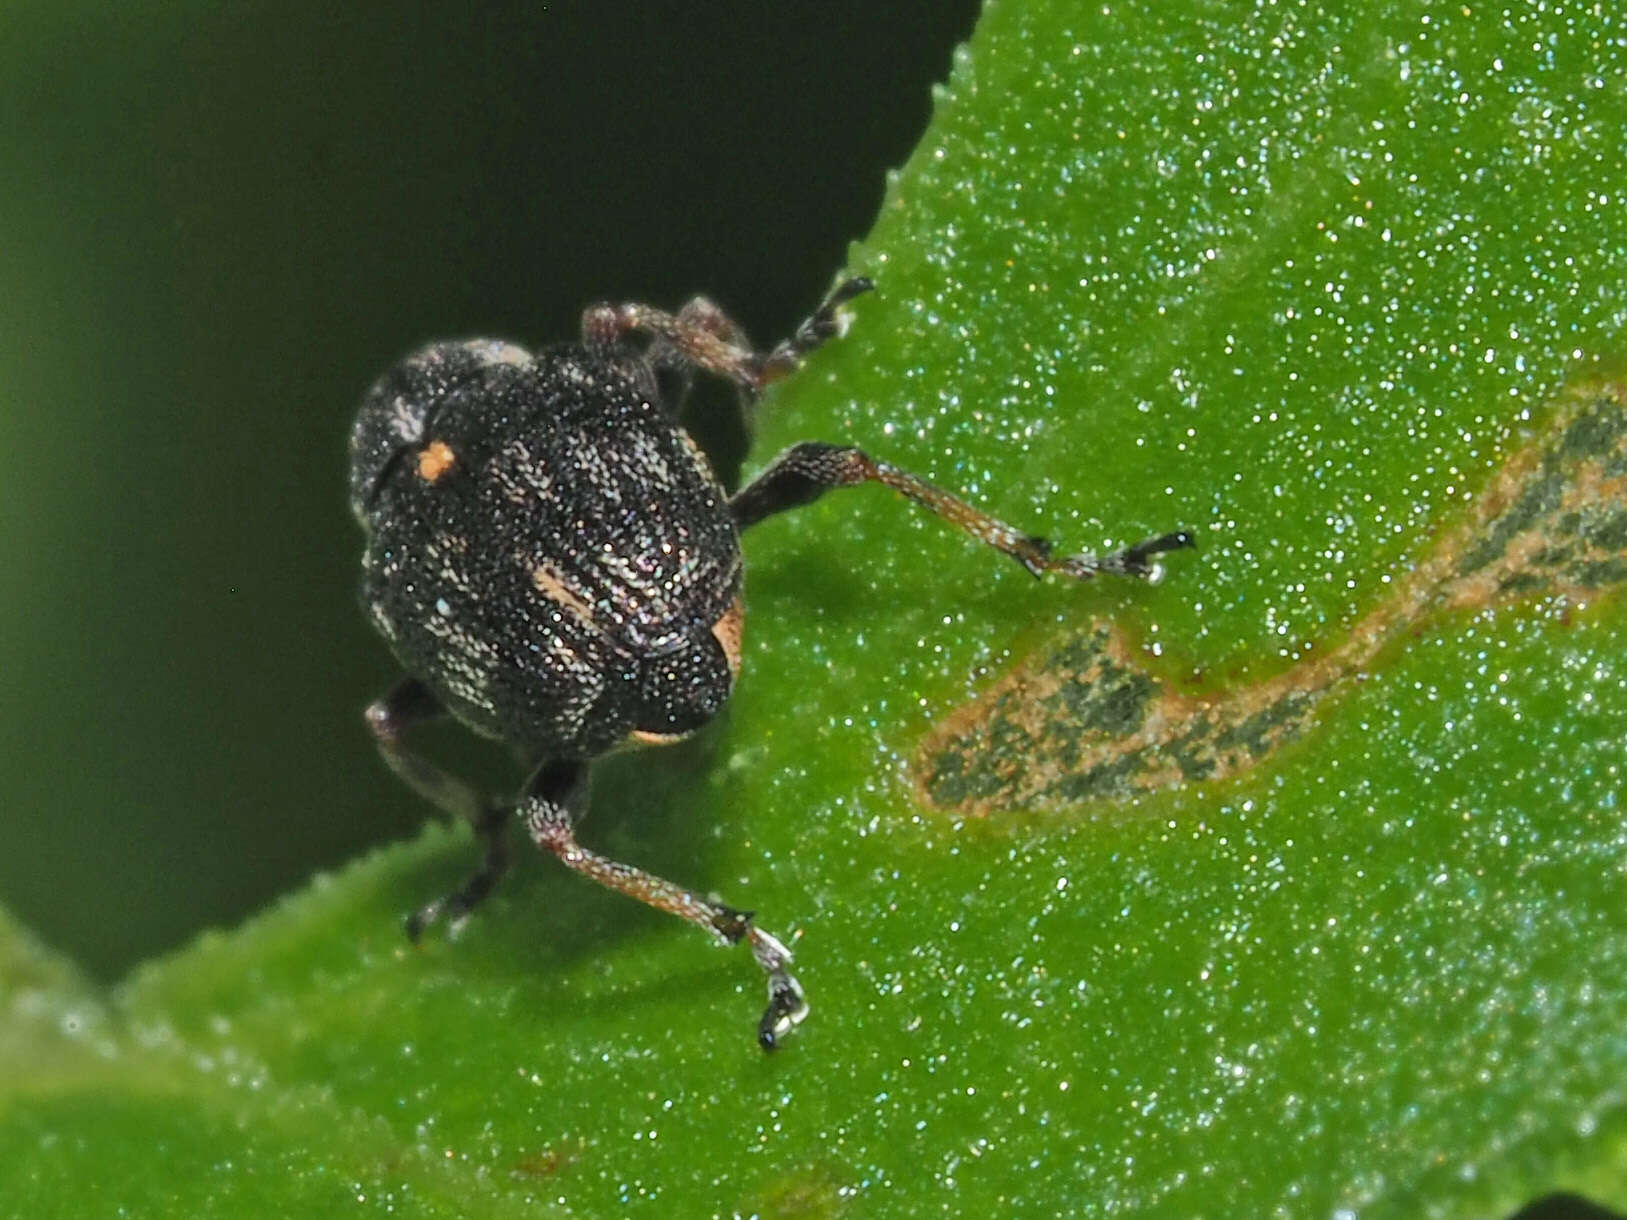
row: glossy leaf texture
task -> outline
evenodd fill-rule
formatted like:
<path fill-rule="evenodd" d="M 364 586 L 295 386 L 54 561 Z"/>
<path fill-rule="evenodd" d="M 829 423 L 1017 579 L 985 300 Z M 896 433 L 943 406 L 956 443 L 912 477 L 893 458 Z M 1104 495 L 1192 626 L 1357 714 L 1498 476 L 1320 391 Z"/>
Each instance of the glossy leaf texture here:
<path fill-rule="evenodd" d="M 1627 28 L 1607 4 L 1083 5 L 996 0 L 942 90 L 933 122 L 847 270 L 876 277 L 846 336 L 764 404 L 755 461 L 802 437 L 858 444 L 1072 550 L 1111 547 L 1180 526 L 1198 537 L 1157 583 L 1040 581 L 879 489 L 846 490 L 750 532 L 745 672 L 726 722 L 694 744 L 605 762 L 584 836 L 592 845 L 726 897 L 793 942 L 814 1013 L 782 1053 L 765 1058 L 751 1040 L 762 984 L 746 957 L 529 859 L 461 936 L 404 945 L 399 914 L 460 878 L 474 850 L 460 830 L 376 854 L 248 924 L 145 968 L 107 1000 L 14 933 L 7 934 L 0 1196 L 62 1213 L 245 1215 L 346 1205 L 407 1215 L 1499 1215 L 1562 1185 L 1626 1203 L 1627 845 L 1620 794 L 1627 753 L 1627 387 L 1620 365 L 1627 308 Z"/>

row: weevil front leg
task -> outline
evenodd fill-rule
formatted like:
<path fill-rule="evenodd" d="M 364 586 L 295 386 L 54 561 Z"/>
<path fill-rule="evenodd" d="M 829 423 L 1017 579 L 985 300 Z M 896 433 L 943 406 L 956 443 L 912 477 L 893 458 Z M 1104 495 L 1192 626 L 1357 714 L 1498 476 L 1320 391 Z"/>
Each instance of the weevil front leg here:
<path fill-rule="evenodd" d="M 1050 541 L 1014 528 L 927 481 L 851 447 L 804 441 L 779 454 L 766 470 L 730 500 L 730 510 L 741 530 L 775 513 L 812 502 L 829 490 L 872 482 L 887 486 L 1023 565 L 1035 577 L 1052 571 L 1083 580 L 1105 571 L 1156 580 L 1161 568 L 1151 559 L 1158 554 L 1194 545 L 1193 535 L 1183 530 L 1166 533 L 1104 555 L 1053 555 Z"/>
<path fill-rule="evenodd" d="M 508 868 L 506 833 L 510 807 L 485 797 L 473 787 L 405 748 L 401 739 L 411 727 L 445 715 L 445 709 L 427 687 L 417 679 L 407 678 L 367 708 L 365 718 L 387 765 L 417 793 L 446 812 L 468 821 L 485 846 L 481 866 L 456 890 L 415 910 L 406 919 L 406 935 L 416 943 L 425 929 L 445 916 L 457 924 L 489 896 Z"/>
<path fill-rule="evenodd" d="M 752 913 L 740 911 L 634 867 L 583 848 L 575 838 L 573 825 L 586 800 L 588 764 L 572 760 L 544 763 L 529 780 L 519 803 L 519 815 L 536 844 L 559 858 L 567 867 L 607 887 L 653 907 L 686 920 L 730 945 L 746 940 L 758 965 L 768 976 L 768 1004 L 759 1023 L 758 1040 L 765 1050 L 774 1050 L 784 1036 L 809 1013 L 801 985 L 789 972 L 791 953 L 777 938 L 752 924 Z"/>
<path fill-rule="evenodd" d="M 842 331 L 839 306 L 874 287 L 869 278 L 855 277 L 842 282 L 790 337 L 767 351 L 753 351 L 746 343 L 742 330 L 706 298 L 695 298 L 677 315 L 636 303 L 594 305 L 582 317 L 582 338 L 589 347 L 611 348 L 632 333 L 652 335 L 659 358 L 666 361 L 676 355 L 695 367 L 728 378 L 752 395 L 796 370 L 805 356 Z"/>

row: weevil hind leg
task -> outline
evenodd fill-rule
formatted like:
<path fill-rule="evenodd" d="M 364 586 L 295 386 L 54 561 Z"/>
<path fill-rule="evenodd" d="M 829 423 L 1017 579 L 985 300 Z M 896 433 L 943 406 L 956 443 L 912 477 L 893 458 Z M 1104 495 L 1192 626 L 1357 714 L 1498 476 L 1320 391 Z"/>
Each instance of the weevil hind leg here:
<path fill-rule="evenodd" d="M 653 369 L 662 398 L 687 432 L 696 441 L 725 488 L 732 491 L 739 483 L 740 469 L 749 450 L 754 431 L 755 410 L 761 396 L 757 390 L 731 378 L 695 387 L 696 364 L 668 339 L 656 336 L 643 356 Z M 711 300 L 699 295 L 686 303 L 676 315 L 677 327 L 710 333 L 737 349 L 750 350 L 752 344 L 742 329 Z"/>
<path fill-rule="evenodd" d="M 750 351 L 751 344 L 743 329 L 708 297 L 696 296 L 684 304 L 670 322 L 669 331 L 692 336 L 688 344 L 679 342 L 658 330 L 644 356 L 656 374 L 664 399 L 676 409 L 680 407 L 689 394 L 697 364 L 686 352 L 686 347 L 694 348 L 697 336 L 709 336 L 728 348 Z M 746 417 L 756 397 L 755 392 L 736 382 L 735 393 L 742 417 Z"/>
<path fill-rule="evenodd" d="M 775 1050 L 784 1036 L 807 1015 L 808 1007 L 802 987 L 789 970 L 792 954 L 778 938 L 754 925 L 752 912 L 740 911 L 640 869 L 586 849 L 575 839 L 574 822 L 585 802 L 588 768 L 583 761 L 563 760 L 544 763 L 528 781 L 519 804 L 519 814 L 534 842 L 574 871 L 602 885 L 698 926 L 726 944 L 747 943 L 757 964 L 767 974 L 768 1002 L 758 1027 L 758 1043 L 766 1050 Z"/>
<path fill-rule="evenodd" d="M 366 709 L 366 720 L 386 764 L 414 791 L 447 813 L 467 821 L 484 846 L 481 864 L 458 889 L 415 910 L 405 920 L 405 931 L 415 943 L 427 928 L 444 918 L 458 925 L 491 894 L 508 868 L 506 833 L 511 806 L 484 796 L 474 787 L 406 748 L 401 739 L 412 727 L 443 716 L 446 710 L 422 682 L 408 677 Z"/>
<path fill-rule="evenodd" d="M 676 315 L 637 303 L 602 303 L 587 308 L 582 317 L 582 339 L 589 347 L 613 347 L 630 334 L 641 333 L 651 336 L 653 353 L 661 360 L 681 359 L 696 368 L 731 379 L 751 396 L 797 369 L 805 356 L 842 332 L 841 305 L 874 287 L 868 278 L 856 277 L 843 281 L 789 337 L 767 351 L 753 350 L 741 329 L 707 298 L 693 299 Z"/>

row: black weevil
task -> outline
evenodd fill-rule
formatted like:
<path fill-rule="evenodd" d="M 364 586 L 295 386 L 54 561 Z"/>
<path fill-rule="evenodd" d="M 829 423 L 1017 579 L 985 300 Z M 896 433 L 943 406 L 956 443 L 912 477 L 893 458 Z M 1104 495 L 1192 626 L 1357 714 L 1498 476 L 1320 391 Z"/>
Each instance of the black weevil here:
<path fill-rule="evenodd" d="M 441 916 L 463 917 L 487 896 L 506 868 L 505 828 L 514 812 L 537 844 L 591 879 L 695 923 L 731 945 L 745 939 L 768 978 L 769 1001 L 757 1034 L 768 1050 L 808 1012 L 785 946 L 741 911 L 578 845 L 573 827 L 585 805 L 589 761 L 623 744 L 672 742 L 691 734 L 720 711 L 738 674 L 743 613 L 739 532 L 774 513 L 811 502 L 829 489 L 869 482 L 884 484 L 1013 558 L 1037 576 L 1050 570 L 1083 580 L 1102 570 L 1148 577 L 1151 557 L 1192 543 L 1182 530 L 1106 555 L 1053 556 L 1046 540 L 1019 532 L 929 483 L 850 447 L 805 441 L 784 451 L 744 489 L 729 497 L 675 416 L 696 369 L 733 380 L 744 407 L 839 330 L 838 307 L 872 285 L 859 277 L 843 282 L 787 342 L 758 353 L 716 305 L 698 297 L 674 315 L 636 304 L 595 306 L 584 312 L 581 342 L 530 352 L 500 341 L 429 345 L 383 376 L 361 405 L 351 438 L 350 504 L 367 535 L 361 601 L 409 675 L 366 713 L 385 760 L 416 792 L 469 822 L 485 845 L 483 863 L 461 888 L 408 917 L 411 938 Z M 516 803 L 491 800 L 402 745 L 411 726 L 449 712 L 477 732 L 513 745 L 532 769 Z"/>

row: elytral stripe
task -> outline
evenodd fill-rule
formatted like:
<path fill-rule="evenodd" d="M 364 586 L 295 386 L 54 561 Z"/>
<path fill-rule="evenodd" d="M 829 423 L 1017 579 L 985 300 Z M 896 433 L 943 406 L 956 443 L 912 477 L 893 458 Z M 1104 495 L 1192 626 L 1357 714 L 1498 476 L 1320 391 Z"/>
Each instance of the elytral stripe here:
<path fill-rule="evenodd" d="M 595 619 L 592 605 L 584 599 L 579 591 L 567 583 L 563 573 L 549 562 L 541 560 L 531 571 L 532 584 L 543 596 L 569 614 L 581 625 L 596 632 L 603 631 Z"/>

